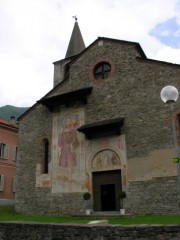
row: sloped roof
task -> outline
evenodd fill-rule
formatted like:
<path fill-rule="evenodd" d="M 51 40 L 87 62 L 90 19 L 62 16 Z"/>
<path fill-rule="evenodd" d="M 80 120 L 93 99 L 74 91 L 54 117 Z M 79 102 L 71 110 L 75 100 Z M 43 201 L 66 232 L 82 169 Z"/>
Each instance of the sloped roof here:
<path fill-rule="evenodd" d="M 143 59 L 147 59 L 146 55 L 141 47 L 141 46 L 138 42 L 134 42 L 123 40 L 116 39 L 104 37 L 99 37 L 94 41 L 87 47 L 81 52 L 75 55 L 69 63 L 70 64 L 74 63 L 74 62 L 86 52 L 89 51 L 90 48 L 94 46 L 97 42 L 102 40 L 107 41 L 115 42 L 117 43 L 121 43 L 129 45 L 131 45 L 135 46 L 135 47 Z"/>
<path fill-rule="evenodd" d="M 150 62 L 160 64 L 170 65 L 172 67 L 173 66 L 174 67 L 178 67 L 179 69 L 180 65 L 180 64 L 169 62 L 164 61 L 160 60 L 152 59 L 149 58 L 145 59 L 141 57 L 137 56 L 136 58 L 137 60 Z"/>
<path fill-rule="evenodd" d="M 11 128 L 16 129 L 18 130 L 19 126 L 18 125 L 11 122 L 7 121 L 3 119 L 0 119 L 0 125 L 2 126 Z"/>
<path fill-rule="evenodd" d="M 80 29 L 77 21 L 75 21 L 74 27 L 72 33 L 69 43 L 65 58 L 67 58 L 78 54 L 84 50 L 85 49 L 85 45 Z"/>

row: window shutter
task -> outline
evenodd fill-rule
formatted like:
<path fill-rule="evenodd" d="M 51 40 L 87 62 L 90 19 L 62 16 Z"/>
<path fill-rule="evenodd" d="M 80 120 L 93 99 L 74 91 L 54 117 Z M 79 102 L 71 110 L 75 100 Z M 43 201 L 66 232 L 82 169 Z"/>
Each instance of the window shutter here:
<path fill-rule="evenodd" d="M 14 175 L 13 180 L 13 194 L 16 190 L 16 177 Z"/>
<path fill-rule="evenodd" d="M 17 146 L 14 146 L 13 149 L 13 160 L 17 160 Z"/>
<path fill-rule="evenodd" d="M 5 151 L 4 149 L 5 153 L 4 151 L 4 157 L 5 159 L 9 159 L 9 145 L 7 143 L 5 146 Z"/>
<path fill-rule="evenodd" d="M 3 191 L 4 189 L 4 175 L 0 175 L 0 191 Z"/>
<path fill-rule="evenodd" d="M 0 157 L 3 158 L 3 151 L 4 153 L 3 147 L 3 143 L 0 143 Z"/>

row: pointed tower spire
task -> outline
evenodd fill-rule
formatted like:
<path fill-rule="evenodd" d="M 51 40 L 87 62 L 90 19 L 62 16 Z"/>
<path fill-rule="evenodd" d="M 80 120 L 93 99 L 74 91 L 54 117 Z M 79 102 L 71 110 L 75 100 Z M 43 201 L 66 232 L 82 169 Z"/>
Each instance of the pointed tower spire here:
<path fill-rule="evenodd" d="M 85 48 L 84 40 L 83 40 L 79 26 L 77 20 L 77 16 L 73 16 L 74 19 L 75 17 L 75 22 L 73 30 L 71 36 L 68 47 L 65 58 L 71 57 L 72 56 L 78 54 L 84 50 Z"/>

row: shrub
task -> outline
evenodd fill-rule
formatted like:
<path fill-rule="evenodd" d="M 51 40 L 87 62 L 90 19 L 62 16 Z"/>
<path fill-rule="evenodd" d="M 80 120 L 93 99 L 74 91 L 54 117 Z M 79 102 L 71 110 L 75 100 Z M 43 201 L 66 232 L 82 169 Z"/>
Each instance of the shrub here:
<path fill-rule="evenodd" d="M 89 200 L 91 198 L 91 194 L 89 192 L 85 192 L 83 195 L 83 199 L 85 200 Z"/>
<path fill-rule="evenodd" d="M 119 195 L 120 200 L 121 199 L 126 198 L 126 192 L 122 191 L 121 191 Z"/>

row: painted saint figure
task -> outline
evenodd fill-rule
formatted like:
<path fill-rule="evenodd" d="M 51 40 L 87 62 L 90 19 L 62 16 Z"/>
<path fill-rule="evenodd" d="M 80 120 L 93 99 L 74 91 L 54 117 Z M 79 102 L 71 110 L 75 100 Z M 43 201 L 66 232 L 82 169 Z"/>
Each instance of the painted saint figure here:
<path fill-rule="evenodd" d="M 64 121 L 63 126 L 60 132 L 58 141 L 58 145 L 60 149 L 61 153 L 60 152 L 59 165 L 62 167 L 66 167 L 71 168 L 76 166 L 76 150 L 79 145 L 79 143 L 76 128 L 77 124 L 77 120 L 76 120 L 69 118 L 65 118 Z"/>

